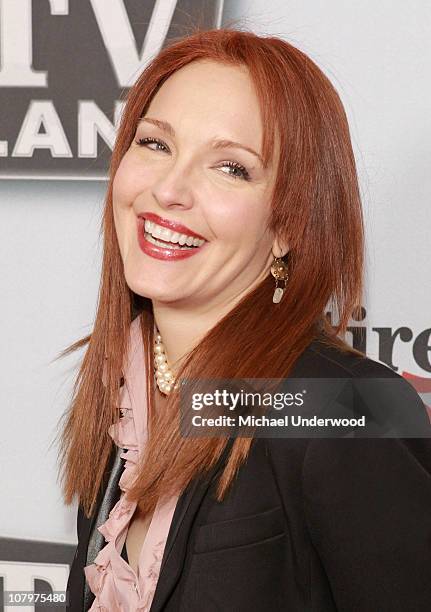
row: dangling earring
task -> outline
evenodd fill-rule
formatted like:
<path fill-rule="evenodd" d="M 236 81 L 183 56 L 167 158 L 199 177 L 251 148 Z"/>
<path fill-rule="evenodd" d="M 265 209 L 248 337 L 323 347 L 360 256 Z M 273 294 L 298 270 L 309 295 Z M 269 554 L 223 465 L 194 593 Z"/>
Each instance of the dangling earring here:
<path fill-rule="evenodd" d="M 287 282 L 288 278 L 288 269 L 286 263 L 281 259 L 283 258 L 274 257 L 274 260 L 271 266 L 271 273 L 276 281 L 276 285 L 273 296 L 273 303 L 279 303 L 282 299 Z M 281 283 L 284 286 L 280 286 Z"/>

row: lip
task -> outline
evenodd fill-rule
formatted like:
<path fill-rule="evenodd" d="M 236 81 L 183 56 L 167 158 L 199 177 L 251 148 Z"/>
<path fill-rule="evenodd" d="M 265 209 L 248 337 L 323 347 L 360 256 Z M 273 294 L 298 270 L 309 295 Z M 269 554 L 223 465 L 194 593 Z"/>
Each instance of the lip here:
<path fill-rule="evenodd" d="M 203 236 L 195 232 L 184 225 L 174 221 L 165 219 L 161 217 L 154 213 L 149 212 L 139 213 L 138 217 L 154 222 L 161 226 L 182 234 L 186 234 L 193 237 L 206 240 Z"/>
<path fill-rule="evenodd" d="M 167 247 L 165 248 L 151 243 L 145 238 L 144 231 L 145 218 L 142 216 L 138 216 L 137 221 L 137 235 L 139 246 L 145 254 L 156 259 L 168 261 L 176 261 L 185 259 L 197 254 L 205 247 L 206 243 L 199 247 L 184 250 L 171 248 Z"/>

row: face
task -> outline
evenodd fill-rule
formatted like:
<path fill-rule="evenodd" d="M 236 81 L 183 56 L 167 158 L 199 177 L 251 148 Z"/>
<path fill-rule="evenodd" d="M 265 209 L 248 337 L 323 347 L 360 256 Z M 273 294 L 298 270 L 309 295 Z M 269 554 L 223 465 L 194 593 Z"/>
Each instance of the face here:
<path fill-rule="evenodd" d="M 113 186 L 114 220 L 127 284 L 137 294 L 161 303 L 208 308 L 230 304 L 242 296 L 268 275 L 273 258 L 270 250 L 279 246 L 266 228 L 270 213 L 270 197 L 275 178 L 274 164 L 265 170 L 260 159 L 263 129 L 258 101 L 246 69 L 201 60 L 187 65 L 175 73 L 161 86 L 136 129 L 135 136 L 116 173 Z M 229 146 L 221 140 L 234 141 L 242 146 Z"/>

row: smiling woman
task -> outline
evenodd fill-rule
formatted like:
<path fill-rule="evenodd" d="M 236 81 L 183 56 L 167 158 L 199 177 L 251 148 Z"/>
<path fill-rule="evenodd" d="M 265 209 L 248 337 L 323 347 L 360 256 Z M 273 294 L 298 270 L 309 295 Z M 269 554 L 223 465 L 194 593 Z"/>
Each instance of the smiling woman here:
<path fill-rule="evenodd" d="M 352 349 L 345 340 L 346 327 L 362 296 L 363 226 L 358 183 L 346 116 L 338 94 L 320 69 L 303 53 L 282 39 L 226 29 L 203 31 L 172 43 L 150 62 L 129 93 L 113 154 L 103 219 L 104 249 L 100 297 L 93 333 L 68 348 L 65 354 L 88 344 L 63 432 L 61 461 L 66 504 L 78 497 L 78 545 L 68 584 L 71 610 L 198 612 L 205 610 L 325 612 L 430 610 L 431 584 L 425 568 L 430 566 L 431 448 L 426 439 L 344 440 L 223 435 L 197 436 L 182 424 L 189 411 L 178 383 L 218 380 L 318 378 L 382 378 L 401 384 L 406 410 L 425 429 L 425 408 L 411 386 L 393 371 Z M 329 307 L 339 318 L 332 327 L 325 313 Z M 391 404 L 388 390 L 378 397 Z"/>
<path fill-rule="evenodd" d="M 267 277 L 272 260 L 271 249 L 278 258 L 287 252 L 268 228 L 271 192 L 274 186 L 275 170 L 272 165 L 264 168 L 254 151 L 261 151 L 263 128 L 258 101 L 250 77 L 244 68 L 199 59 L 183 67 L 166 80 L 152 99 L 116 172 L 113 183 L 114 220 L 127 284 L 136 294 L 151 298 L 154 311 L 160 311 L 160 316 L 155 315 L 171 360 L 175 362 L 190 349 L 196 338 L 210 329 L 247 293 Z M 193 323 L 194 332 L 186 335 L 169 331 L 180 310 L 184 308 L 181 325 Z M 141 219 L 147 219 L 153 224 L 143 229 Z M 200 245 L 193 245 L 193 236 L 205 241 Z M 174 267 L 171 262 L 180 260 L 183 265 Z M 205 317 L 197 313 L 200 308 L 206 311 Z M 250 131 L 250 117 L 256 118 Z M 167 302 L 173 313 L 168 315 Z M 245 219 L 248 231 L 243 232 Z M 230 103 L 222 104 L 226 96 Z"/>

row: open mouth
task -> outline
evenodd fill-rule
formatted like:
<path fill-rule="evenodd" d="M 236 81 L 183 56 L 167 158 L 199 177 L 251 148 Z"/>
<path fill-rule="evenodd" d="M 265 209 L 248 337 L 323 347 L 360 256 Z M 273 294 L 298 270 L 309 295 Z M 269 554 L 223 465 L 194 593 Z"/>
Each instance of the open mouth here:
<path fill-rule="evenodd" d="M 199 247 L 191 246 L 181 245 L 155 238 L 148 232 L 144 232 L 144 236 L 147 241 L 154 245 L 166 248 L 170 248 L 174 250 L 192 250 Z"/>
<path fill-rule="evenodd" d="M 203 245 L 206 241 L 198 238 L 177 232 L 161 226 L 152 221 L 145 219 L 144 230 L 144 236 L 147 241 L 157 246 L 174 250 L 193 250 L 198 248 Z"/>

